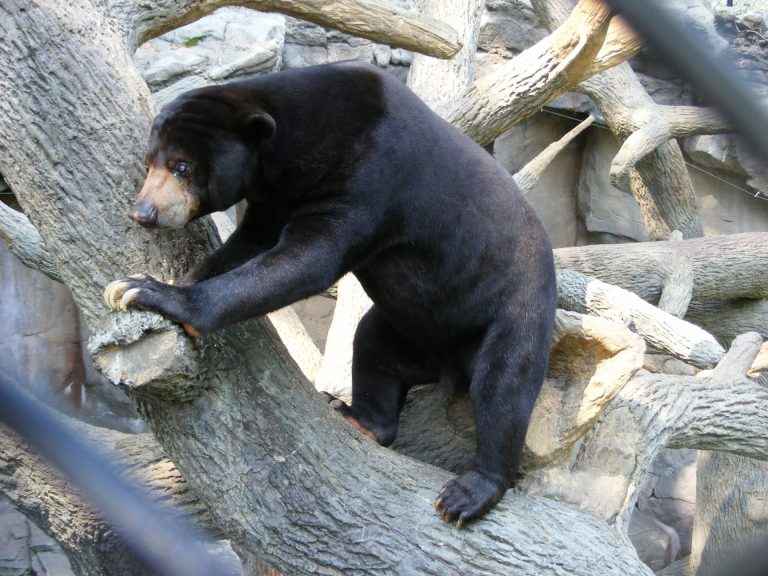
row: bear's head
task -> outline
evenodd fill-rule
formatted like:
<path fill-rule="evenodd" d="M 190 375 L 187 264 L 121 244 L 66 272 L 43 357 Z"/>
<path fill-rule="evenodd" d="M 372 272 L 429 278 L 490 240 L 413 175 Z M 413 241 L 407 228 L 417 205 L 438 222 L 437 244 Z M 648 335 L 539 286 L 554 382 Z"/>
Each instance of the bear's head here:
<path fill-rule="evenodd" d="M 259 152 L 264 142 L 273 137 L 276 127 L 274 119 L 257 104 L 249 101 L 242 93 L 228 87 L 212 86 L 185 93 L 164 107 L 153 122 L 146 155 L 147 175 L 130 217 L 144 227 L 181 228 L 195 218 L 228 208 L 255 191 L 258 177 Z"/>

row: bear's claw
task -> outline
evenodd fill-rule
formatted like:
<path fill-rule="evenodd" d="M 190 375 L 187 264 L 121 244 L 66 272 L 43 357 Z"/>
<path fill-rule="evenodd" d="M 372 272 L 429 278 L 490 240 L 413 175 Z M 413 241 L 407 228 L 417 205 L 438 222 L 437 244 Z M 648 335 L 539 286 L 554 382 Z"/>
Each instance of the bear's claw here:
<path fill-rule="evenodd" d="M 117 280 L 119 281 L 114 281 L 107 285 L 103 294 L 104 301 L 108 308 L 118 311 L 125 310 L 122 306 L 123 295 L 130 290 L 131 284 L 125 280 Z"/>
<path fill-rule="evenodd" d="M 477 471 L 471 470 L 449 481 L 440 492 L 434 504 L 436 510 L 445 523 L 455 523 L 460 528 L 469 522 L 482 516 L 500 500 L 507 488 L 503 482 L 491 478 Z"/>

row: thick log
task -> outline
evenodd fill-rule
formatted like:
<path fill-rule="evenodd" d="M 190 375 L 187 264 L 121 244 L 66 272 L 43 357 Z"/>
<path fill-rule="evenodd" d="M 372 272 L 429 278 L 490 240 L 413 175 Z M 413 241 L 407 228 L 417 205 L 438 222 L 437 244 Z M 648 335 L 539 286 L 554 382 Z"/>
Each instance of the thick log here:
<path fill-rule="evenodd" d="M 224 6 L 235 5 L 262 11 L 283 13 L 356 36 L 440 58 L 451 58 L 462 48 L 456 32 L 449 26 L 435 19 L 408 12 L 377 0 L 128 0 L 112 0 L 109 4 L 109 14 L 119 18 L 131 44 L 135 47 L 155 37 L 194 21 Z"/>
<path fill-rule="evenodd" d="M 580 0 L 572 12 L 554 32 L 513 59 L 499 65 L 476 80 L 446 116 L 453 124 L 481 144 L 488 144 L 512 126 L 537 112 L 548 102 L 576 86 L 591 74 L 598 72 L 594 64 L 607 39 L 613 38 L 610 33 L 613 16 L 607 6 L 599 0 Z M 639 43 L 617 43 L 624 48 L 619 57 L 615 54 L 605 62 L 607 68 L 622 60 L 630 58 L 639 47 Z"/>
<path fill-rule="evenodd" d="M 689 240 L 610 245 L 600 245 L 555 249 L 556 266 L 561 270 L 573 270 L 633 292 L 650 303 L 657 303 L 667 282 L 674 278 L 682 256 L 691 267 L 693 278 L 691 307 L 714 302 L 725 302 L 738 299 L 757 299 L 768 298 L 768 233 L 748 233 L 701 238 Z"/>

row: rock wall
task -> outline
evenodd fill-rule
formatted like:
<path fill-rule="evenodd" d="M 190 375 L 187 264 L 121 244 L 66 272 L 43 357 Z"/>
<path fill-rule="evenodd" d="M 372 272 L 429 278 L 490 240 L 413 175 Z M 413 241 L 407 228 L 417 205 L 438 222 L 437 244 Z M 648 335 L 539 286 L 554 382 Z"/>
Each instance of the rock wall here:
<path fill-rule="evenodd" d="M 69 292 L 63 285 L 53 282 L 45 276 L 26 267 L 0 242 L 0 334 L 0 371 L 11 380 L 29 382 L 31 386 L 30 391 L 39 397 L 63 396 L 73 405 L 79 405 L 81 398 L 81 385 L 84 380 L 84 368 L 80 344 L 80 332 L 77 310 Z"/>

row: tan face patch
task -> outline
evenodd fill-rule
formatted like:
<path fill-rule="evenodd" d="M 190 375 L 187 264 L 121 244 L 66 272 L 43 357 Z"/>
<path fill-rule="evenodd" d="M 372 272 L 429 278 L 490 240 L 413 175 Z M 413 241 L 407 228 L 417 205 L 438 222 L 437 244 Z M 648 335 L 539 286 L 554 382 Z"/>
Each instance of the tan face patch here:
<path fill-rule="evenodd" d="M 188 189 L 184 182 L 172 174 L 168 169 L 151 166 L 143 186 L 136 198 L 136 203 L 147 202 L 154 206 L 157 210 L 157 226 L 168 228 L 181 228 L 189 222 L 197 213 L 199 209 L 199 201 Z"/>

